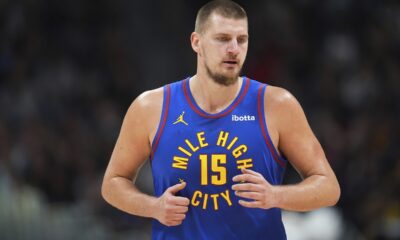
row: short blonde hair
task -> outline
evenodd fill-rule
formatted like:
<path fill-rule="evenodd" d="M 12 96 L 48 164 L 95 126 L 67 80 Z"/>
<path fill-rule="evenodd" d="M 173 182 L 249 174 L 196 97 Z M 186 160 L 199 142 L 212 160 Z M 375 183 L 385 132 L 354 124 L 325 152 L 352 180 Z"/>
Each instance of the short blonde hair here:
<path fill-rule="evenodd" d="M 195 32 L 202 33 L 206 28 L 208 20 L 212 13 L 215 13 L 219 15 L 227 18 L 238 19 L 247 19 L 247 14 L 245 10 L 238 4 L 230 0 L 214 0 L 209 2 L 200 8 L 197 14 L 195 25 Z"/>

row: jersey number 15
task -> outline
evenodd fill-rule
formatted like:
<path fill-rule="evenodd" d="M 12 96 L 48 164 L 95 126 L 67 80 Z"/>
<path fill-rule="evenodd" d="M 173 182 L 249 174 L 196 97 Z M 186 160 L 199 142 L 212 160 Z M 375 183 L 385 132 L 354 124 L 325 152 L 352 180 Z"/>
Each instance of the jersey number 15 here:
<path fill-rule="evenodd" d="M 222 185 L 226 184 L 227 178 L 227 174 L 226 167 L 224 166 L 226 163 L 226 154 L 211 154 L 211 184 L 216 185 Z M 208 155 L 204 154 L 199 155 L 199 157 L 201 164 L 201 185 L 208 185 L 209 175 L 208 159 Z"/>

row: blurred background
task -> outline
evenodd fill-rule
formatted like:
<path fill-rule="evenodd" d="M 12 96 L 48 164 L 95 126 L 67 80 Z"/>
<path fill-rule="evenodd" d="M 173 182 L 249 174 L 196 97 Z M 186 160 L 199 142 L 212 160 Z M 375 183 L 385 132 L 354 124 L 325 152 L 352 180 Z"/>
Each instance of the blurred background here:
<path fill-rule="evenodd" d="M 189 36 L 193 30 L 196 12 L 206 1 L 176 0 L 172 1 L 86 0 L 53 1 L 47 0 L 0 0 L 0 239 L 150 239 L 150 220 L 124 214 L 106 204 L 100 195 L 100 186 L 104 172 L 119 132 L 123 117 L 129 105 L 140 93 L 195 74 L 196 58 L 190 47 Z M 289 239 L 400 239 L 400 49 L 400 1 L 346 0 L 292 0 L 238 1 L 246 9 L 249 16 L 250 47 L 243 74 L 257 80 L 286 88 L 294 94 L 302 104 L 311 125 L 321 143 L 342 187 L 341 199 L 337 206 L 308 213 L 283 213 Z M 149 166 L 145 166 L 139 180 L 140 189 L 149 193 L 153 192 Z M 288 168 L 285 183 L 297 182 L 299 178 L 292 168 Z"/>

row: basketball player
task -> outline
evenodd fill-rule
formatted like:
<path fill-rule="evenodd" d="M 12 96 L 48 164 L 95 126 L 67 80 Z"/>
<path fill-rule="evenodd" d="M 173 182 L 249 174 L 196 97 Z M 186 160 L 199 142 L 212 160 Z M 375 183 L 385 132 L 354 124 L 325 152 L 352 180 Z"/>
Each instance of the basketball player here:
<path fill-rule="evenodd" d="M 284 89 L 266 85 L 239 75 L 248 50 L 248 22 L 246 13 L 240 6 L 229 0 L 218 0 L 207 3 L 198 12 L 194 31 L 191 36 L 191 45 L 197 56 L 197 75 L 142 94 L 134 101 L 128 110 L 104 177 L 102 192 L 104 198 L 115 207 L 134 215 L 153 218 L 152 239 L 287 239 L 281 217 L 281 209 L 296 211 L 307 211 L 336 204 L 340 194 L 339 185 L 319 143 L 309 126 L 301 106 L 291 94 Z M 140 168 L 149 157 L 154 181 L 155 197 L 144 194 L 132 182 L 136 177 Z M 304 180 L 294 185 L 282 185 L 282 180 L 287 163 L 293 165 Z"/>

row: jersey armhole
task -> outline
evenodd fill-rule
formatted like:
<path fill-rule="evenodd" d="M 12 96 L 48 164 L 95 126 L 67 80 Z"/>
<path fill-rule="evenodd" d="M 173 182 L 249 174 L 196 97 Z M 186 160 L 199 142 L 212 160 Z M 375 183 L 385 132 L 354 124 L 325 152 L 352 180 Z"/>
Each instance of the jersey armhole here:
<path fill-rule="evenodd" d="M 268 132 L 267 121 L 266 122 L 265 110 L 264 112 L 265 107 L 264 98 L 266 89 L 268 85 L 264 84 L 261 84 L 258 90 L 257 99 L 257 106 L 258 118 L 262 134 L 265 142 L 273 157 L 276 163 L 284 169 L 285 169 L 287 164 L 287 160 L 282 156 L 279 153 L 273 143 Z"/>
<path fill-rule="evenodd" d="M 150 161 L 152 161 L 156 150 L 164 129 L 168 114 L 169 107 L 170 101 L 170 85 L 166 85 L 163 90 L 163 101 L 162 108 L 159 125 L 154 138 L 151 144 L 152 148 L 150 156 Z"/>

